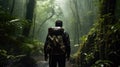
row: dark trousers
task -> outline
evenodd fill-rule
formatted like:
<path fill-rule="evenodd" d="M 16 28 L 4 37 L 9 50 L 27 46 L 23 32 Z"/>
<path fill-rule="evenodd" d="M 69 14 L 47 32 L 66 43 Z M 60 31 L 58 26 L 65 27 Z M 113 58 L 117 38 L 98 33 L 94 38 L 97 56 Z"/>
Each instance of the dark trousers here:
<path fill-rule="evenodd" d="M 50 55 L 49 58 L 49 67 L 57 67 L 57 63 L 58 65 L 58 67 L 65 67 L 65 55 Z"/>

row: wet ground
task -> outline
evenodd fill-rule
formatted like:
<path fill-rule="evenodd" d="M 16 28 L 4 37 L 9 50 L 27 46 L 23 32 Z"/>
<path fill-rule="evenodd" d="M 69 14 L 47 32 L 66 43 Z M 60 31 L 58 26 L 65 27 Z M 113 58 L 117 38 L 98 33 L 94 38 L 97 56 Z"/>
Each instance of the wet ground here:
<path fill-rule="evenodd" d="M 43 56 L 40 56 L 34 59 L 38 60 L 37 61 L 37 67 L 49 67 L 49 65 L 48 61 L 44 61 L 43 57 L 44 58 Z M 66 63 L 66 67 L 74 67 L 72 65 L 68 60 Z"/>
<path fill-rule="evenodd" d="M 38 61 L 37 63 L 37 67 L 49 67 L 49 66 L 48 62 L 44 61 Z M 68 62 L 66 62 L 66 67 L 73 67 L 71 66 L 73 65 Z"/>

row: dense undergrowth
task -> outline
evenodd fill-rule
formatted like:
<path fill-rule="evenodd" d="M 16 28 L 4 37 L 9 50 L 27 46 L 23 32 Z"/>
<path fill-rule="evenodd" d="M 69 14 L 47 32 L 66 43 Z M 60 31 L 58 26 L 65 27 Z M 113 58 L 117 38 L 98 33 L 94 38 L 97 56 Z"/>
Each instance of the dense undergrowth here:
<path fill-rule="evenodd" d="M 112 20 L 111 22 L 111 16 L 107 14 L 108 15 L 102 15 L 105 17 L 100 18 L 99 21 L 94 24 L 93 28 L 91 28 L 90 33 L 89 31 L 88 35 L 86 35 L 81 38 L 82 42 L 80 45 L 80 47 L 77 53 L 72 57 L 75 59 L 71 61 L 73 62 L 74 60 L 75 66 L 76 67 L 116 67 L 120 66 L 120 61 L 119 63 L 120 57 L 120 41 L 119 37 L 120 39 L 119 33 L 120 35 L 120 19 L 117 20 L 113 22 Z M 106 18 L 110 20 L 108 20 L 106 21 L 110 23 L 108 23 L 104 22 Z"/>
<path fill-rule="evenodd" d="M 8 12 L 4 11 L 1 7 L 0 9 L 0 67 L 8 67 L 6 66 L 13 67 L 35 67 L 36 63 L 36 62 L 32 57 L 34 56 L 44 54 L 42 53 L 43 51 L 43 44 L 40 42 L 29 37 L 26 37 L 24 34 L 23 36 L 23 32 L 24 28 L 28 26 L 29 25 L 31 24 L 26 20 L 23 20 L 13 16 L 11 16 Z"/>

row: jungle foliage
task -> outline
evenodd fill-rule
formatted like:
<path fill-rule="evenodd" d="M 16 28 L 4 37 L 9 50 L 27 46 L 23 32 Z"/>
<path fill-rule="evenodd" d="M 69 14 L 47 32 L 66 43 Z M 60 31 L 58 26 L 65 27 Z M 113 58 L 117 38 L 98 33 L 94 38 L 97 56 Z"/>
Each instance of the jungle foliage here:
<path fill-rule="evenodd" d="M 35 67 L 36 65 L 36 60 L 32 57 L 36 56 L 40 56 L 43 55 L 43 45 L 44 37 L 46 33 L 47 27 L 52 26 L 53 26 L 53 22 L 57 19 L 61 19 L 65 22 L 64 25 L 66 30 L 70 33 L 72 50 L 74 53 L 77 49 L 75 48 L 79 48 L 77 52 L 74 54 L 70 60 L 74 67 L 116 67 L 120 66 L 120 61 L 119 63 L 120 57 L 120 45 L 119 47 L 120 41 L 120 35 L 119 37 L 120 31 L 120 10 L 119 5 L 120 1 L 116 0 L 0 0 L 0 67 Z M 98 12 L 98 8 L 99 10 L 99 15 Z M 57 2 L 56 4 L 54 3 Z M 99 1 L 99 6 L 98 4 Z"/>
<path fill-rule="evenodd" d="M 23 20 L 18 18 L 11 15 L 9 14 L 11 13 L 7 12 L 0 7 L 0 67 L 8 67 L 6 66 L 15 67 L 21 67 L 22 64 L 22 67 L 27 67 L 24 65 L 31 65 L 28 67 L 34 67 L 34 66 L 36 62 L 31 56 L 40 55 L 40 54 L 42 55 L 43 50 L 42 46 L 43 48 L 43 44 L 40 42 L 36 40 L 34 40 L 31 38 L 27 37 L 23 34 L 24 32 L 23 33 L 24 28 L 28 27 L 31 23 L 30 24 L 27 20 Z M 31 62 L 28 62 L 29 61 Z M 27 63 L 24 63 L 25 62 Z"/>
<path fill-rule="evenodd" d="M 88 35 L 82 37 L 82 42 L 84 42 L 80 44 L 80 47 L 77 53 L 77 54 L 74 55 L 78 57 L 76 58 L 73 56 L 75 60 L 74 59 L 75 67 L 118 67 L 120 66 L 120 62 L 118 62 L 120 59 L 120 48 L 119 43 L 120 45 L 120 41 L 119 37 L 120 39 L 119 33 L 120 35 L 120 22 L 118 18 L 118 17 L 115 16 L 115 7 L 117 7 L 115 1 L 116 0 L 110 0 L 114 2 L 111 2 L 107 0 L 103 1 L 104 0 L 101 0 L 100 11 L 100 17 L 99 17 L 97 22 L 95 22 L 93 28 L 91 28 L 90 33 L 89 31 Z M 105 9 L 108 8 L 110 9 Z"/>

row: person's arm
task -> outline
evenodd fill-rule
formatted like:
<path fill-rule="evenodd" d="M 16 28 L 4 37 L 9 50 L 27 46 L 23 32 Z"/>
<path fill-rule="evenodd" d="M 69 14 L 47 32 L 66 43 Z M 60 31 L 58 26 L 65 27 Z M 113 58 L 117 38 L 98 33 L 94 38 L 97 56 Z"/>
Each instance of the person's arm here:
<path fill-rule="evenodd" d="M 44 46 L 44 58 L 46 62 L 48 58 L 47 46 L 48 44 L 48 36 L 47 34 L 46 40 Z"/>
<path fill-rule="evenodd" d="M 66 45 L 66 57 L 69 61 L 71 51 L 70 42 L 69 34 L 67 33 L 65 33 L 65 35 L 66 39 L 65 37 Z"/>

